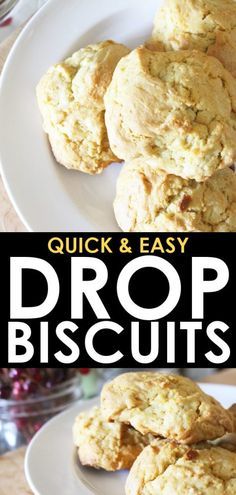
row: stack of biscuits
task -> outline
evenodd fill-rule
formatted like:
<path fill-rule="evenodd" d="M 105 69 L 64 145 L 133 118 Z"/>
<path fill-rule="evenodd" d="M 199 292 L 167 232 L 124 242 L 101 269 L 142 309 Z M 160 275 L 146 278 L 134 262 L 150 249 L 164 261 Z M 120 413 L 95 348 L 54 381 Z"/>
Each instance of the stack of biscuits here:
<path fill-rule="evenodd" d="M 155 372 L 137 372 L 121 374 L 103 387 L 100 406 L 80 414 L 76 419 L 73 429 L 74 443 L 77 449 L 80 462 L 85 465 L 112 471 L 123 469 L 130 469 L 126 485 L 126 495 L 196 495 L 236 495 L 236 445 L 227 439 L 226 434 L 236 431 L 234 421 L 234 409 L 226 410 L 213 398 L 206 394 L 190 379 L 175 375 L 168 375 Z"/>
<path fill-rule="evenodd" d="M 107 41 L 81 49 L 65 61 L 52 67 L 42 79 L 37 88 L 38 103 L 43 116 L 44 126 L 57 161 L 67 167 L 91 174 L 101 173 L 113 161 L 125 161 L 118 179 L 114 210 L 117 221 L 123 231 L 149 232 L 190 231 L 215 232 L 236 232 L 236 176 L 233 168 L 236 157 L 236 0 L 164 0 L 164 4 L 157 13 L 151 38 L 145 44 L 132 51 L 123 45 L 111 41 Z"/>

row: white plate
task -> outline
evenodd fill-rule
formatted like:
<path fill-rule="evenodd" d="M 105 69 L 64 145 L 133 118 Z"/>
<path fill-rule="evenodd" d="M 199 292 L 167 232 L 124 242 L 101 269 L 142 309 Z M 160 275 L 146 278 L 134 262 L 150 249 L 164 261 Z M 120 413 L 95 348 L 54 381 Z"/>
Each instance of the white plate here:
<path fill-rule="evenodd" d="M 26 226 L 33 231 L 109 231 L 113 232 L 118 230 L 113 213 L 112 205 L 115 193 L 115 182 L 121 165 L 113 164 L 102 175 L 93 177 L 74 171 L 68 171 L 54 161 L 42 128 L 41 119 L 35 99 L 35 88 L 39 80 L 50 65 L 64 58 L 77 49 L 90 43 L 110 39 L 127 44 L 131 48 L 136 47 L 150 35 L 154 14 L 161 0 L 50 0 L 28 24 L 16 43 L 9 57 L 1 78 L 0 97 L 0 157 L 4 181 L 14 205 Z"/>
<path fill-rule="evenodd" d="M 77 462 L 72 443 L 72 425 L 77 414 L 81 411 L 89 408 L 98 403 L 98 398 L 93 400 L 79 403 L 70 409 L 56 417 L 44 426 L 36 435 L 29 446 L 27 451 L 25 467 L 27 480 L 33 492 L 38 495 L 125 495 L 124 488 L 127 472 L 106 473 L 105 471 L 99 471 L 83 467 Z M 230 386 L 208 384 L 200 385 L 205 392 L 215 397 L 225 407 L 229 408 L 236 399 L 236 387 Z"/>

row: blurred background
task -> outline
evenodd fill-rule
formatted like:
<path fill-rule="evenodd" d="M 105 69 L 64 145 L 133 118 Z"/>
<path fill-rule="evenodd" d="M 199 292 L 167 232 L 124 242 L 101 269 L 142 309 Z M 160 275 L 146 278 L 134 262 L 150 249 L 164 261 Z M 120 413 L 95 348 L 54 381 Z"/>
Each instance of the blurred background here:
<path fill-rule="evenodd" d="M 27 21 L 47 0 L 0 0 L 0 43 L 5 39 L 16 29 Z"/>

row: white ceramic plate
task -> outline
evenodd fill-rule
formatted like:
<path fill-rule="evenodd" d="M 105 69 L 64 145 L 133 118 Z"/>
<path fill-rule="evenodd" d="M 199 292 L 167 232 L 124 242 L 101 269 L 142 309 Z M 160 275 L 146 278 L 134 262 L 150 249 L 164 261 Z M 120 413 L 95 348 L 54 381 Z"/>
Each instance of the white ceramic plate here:
<path fill-rule="evenodd" d="M 35 99 L 35 88 L 39 80 L 50 65 L 64 58 L 79 48 L 91 43 L 109 39 L 124 43 L 133 49 L 150 35 L 154 15 L 160 0 L 61 0 L 49 0 L 27 26 L 16 43 L 9 57 L 1 78 L 0 95 L 0 157 L 4 181 L 12 201 L 25 225 L 32 231 L 108 231 L 113 232 L 119 230 L 114 218 L 112 205 L 115 193 L 115 185 L 120 166 L 115 164 L 107 168 L 102 175 L 93 177 L 74 171 L 68 171 L 55 162 L 42 129 L 41 119 Z"/>
<path fill-rule="evenodd" d="M 72 425 L 77 414 L 81 411 L 89 408 L 98 403 L 98 398 L 93 400 L 79 403 L 70 409 L 56 417 L 45 425 L 36 435 L 28 448 L 25 466 L 27 480 L 33 492 L 38 495 L 125 495 L 124 488 L 127 472 L 123 471 L 114 473 L 108 473 L 87 468 L 82 467 L 77 460 L 72 443 Z M 227 408 L 231 406 L 236 400 L 236 387 L 230 386 L 208 384 L 200 385 L 205 392 L 213 396 Z"/>

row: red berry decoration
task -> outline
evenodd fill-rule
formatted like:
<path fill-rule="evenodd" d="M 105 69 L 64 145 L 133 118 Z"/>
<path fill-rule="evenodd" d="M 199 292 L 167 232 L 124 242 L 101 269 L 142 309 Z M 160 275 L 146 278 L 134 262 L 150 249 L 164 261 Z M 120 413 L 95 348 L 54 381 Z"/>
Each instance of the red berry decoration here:
<path fill-rule="evenodd" d="M 10 369 L 8 374 L 9 378 L 13 379 L 11 380 L 16 380 L 20 378 L 23 374 L 23 372 L 24 370 L 17 368 L 14 368 Z"/>
<path fill-rule="evenodd" d="M 15 400 L 22 400 L 25 398 L 24 381 L 22 380 L 18 380 L 20 381 L 15 381 L 13 385 L 12 392 L 12 398 Z"/>
<path fill-rule="evenodd" d="M 11 389 L 8 385 L 4 385 L 3 383 L 1 384 L 0 382 L 0 399 L 6 400 L 9 399 L 9 398 L 11 394 Z"/>
<path fill-rule="evenodd" d="M 0 23 L 0 27 L 6 27 L 12 24 L 13 19 L 12 17 L 8 17 L 7 19 Z"/>
<path fill-rule="evenodd" d="M 26 379 L 23 385 L 23 386 L 25 393 L 32 395 L 36 395 L 39 389 L 39 388 L 38 384 L 30 379 Z"/>
<path fill-rule="evenodd" d="M 79 368 L 79 370 L 82 375 L 86 375 L 90 373 L 90 369 L 88 368 Z"/>
<path fill-rule="evenodd" d="M 60 391 L 64 383 L 78 374 L 78 369 L 48 368 L 0 368 L 0 421 L 1 419 L 1 408 L 3 405 L 3 411 L 9 407 L 9 416 L 14 426 L 14 431 L 17 430 L 22 443 L 28 443 L 32 437 L 41 427 L 44 422 L 51 418 L 55 412 L 55 406 L 58 411 L 63 404 L 60 394 L 52 395 L 54 391 Z M 81 371 L 83 374 L 87 374 L 90 370 L 86 368 Z M 37 399 L 40 399 L 41 406 L 37 409 Z M 42 415 L 41 407 L 49 410 Z M 9 406 L 2 401 L 14 401 L 9 403 Z"/>

